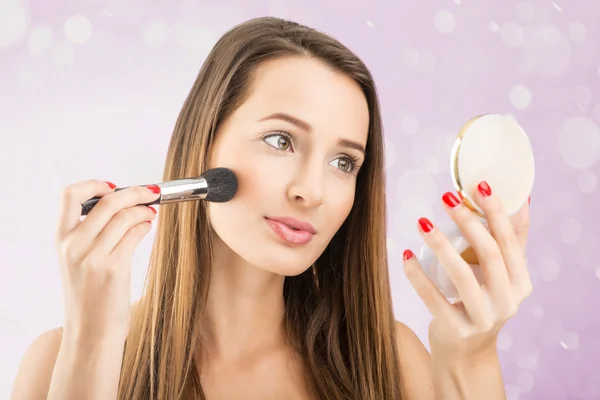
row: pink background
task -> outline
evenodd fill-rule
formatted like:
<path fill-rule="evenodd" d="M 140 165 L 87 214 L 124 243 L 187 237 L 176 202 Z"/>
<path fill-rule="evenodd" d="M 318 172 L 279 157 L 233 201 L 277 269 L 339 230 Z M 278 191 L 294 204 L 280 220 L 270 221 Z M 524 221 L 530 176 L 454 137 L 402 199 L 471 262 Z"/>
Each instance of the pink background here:
<path fill-rule="evenodd" d="M 2 346 L 0 398 L 7 398 L 18 363 L 28 343 L 43 330 L 62 324 L 62 290 L 52 242 L 61 188 L 68 183 L 89 178 L 109 179 L 121 186 L 159 181 L 173 124 L 205 56 L 219 36 L 235 24 L 255 16 L 274 15 L 296 20 L 334 35 L 361 56 L 374 73 L 381 95 L 386 134 L 390 224 L 389 255 L 396 316 L 413 328 L 425 343 L 430 316 L 403 275 L 400 256 L 404 248 L 421 246 L 414 220 L 423 215 L 448 224 L 439 202 L 442 193 L 452 188 L 448 167 L 450 144 L 463 123 L 477 114 L 493 112 L 513 115 L 529 133 L 536 156 L 536 182 L 531 202 L 532 228 L 528 255 L 535 291 L 500 336 L 499 346 L 509 399 L 600 399 L 600 261 L 597 250 L 600 246 L 598 178 L 600 170 L 600 1 L 437 0 L 433 1 L 297 0 L 204 1 L 80 0 L 0 0 L 0 247 L 2 274 L 0 285 L 0 342 Z M 152 235 L 140 247 L 133 270 L 135 296 L 139 296 Z"/>

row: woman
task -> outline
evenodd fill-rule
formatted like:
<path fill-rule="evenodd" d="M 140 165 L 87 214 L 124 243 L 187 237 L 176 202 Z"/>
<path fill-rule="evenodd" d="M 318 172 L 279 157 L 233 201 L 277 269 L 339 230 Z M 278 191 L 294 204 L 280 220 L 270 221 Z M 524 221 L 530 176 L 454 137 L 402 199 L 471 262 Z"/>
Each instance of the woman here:
<path fill-rule="evenodd" d="M 495 344 L 497 332 L 531 290 L 524 258 L 528 216 L 527 207 L 510 223 L 485 182 L 474 197 L 488 216 L 491 235 L 451 192 L 442 196 L 450 215 L 462 229 L 483 262 L 485 286 L 480 286 L 469 268 L 430 221 L 420 219 L 418 226 L 426 243 L 433 248 L 459 289 L 462 301 L 451 305 L 425 276 L 409 249 L 405 253 L 405 272 L 434 317 L 430 327 L 431 357 L 417 337 L 393 317 L 385 242 L 386 225 L 382 126 L 375 85 L 364 63 L 334 39 L 298 24 L 273 18 L 259 18 L 239 25 L 222 37 L 205 62 L 178 119 L 169 148 L 164 180 L 195 176 L 214 166 L 232 168 L 239 180 L 238 194 L 228 203 L 187 202 L 162 207 L 144 295 L 132 311 L 129 307 L 129 268 L 133 252 L 149 229 L 155 210 L 138 204 L 155 200 L 157 187 L 135 188 L 114 192 L 114 184 L 91 180 L 70 185 L 65 192 L 57 239 L 66 297 L 65 327 L 42 334 L 31 346 L 23 360 L 14 389 L 14 399 L 88 399 L 412 399 L 505 398 Z M 95 195 L 104 197 L 84 221 L 79 221 L 80 203 Z"/>

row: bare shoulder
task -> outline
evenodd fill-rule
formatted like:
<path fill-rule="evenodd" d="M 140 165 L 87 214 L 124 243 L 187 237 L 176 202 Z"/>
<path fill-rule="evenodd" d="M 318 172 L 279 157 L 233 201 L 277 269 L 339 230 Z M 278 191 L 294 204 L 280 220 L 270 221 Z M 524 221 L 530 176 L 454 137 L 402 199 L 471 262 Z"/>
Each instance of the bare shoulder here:
<path fill-rule="evenodd" d="M 16 376 L 13 387 L 11 399 L 46 399 L 52 376 L 56 360 L 60 349 L 62 338 L 62 328 L 59 327 L 46 331 L 33 340 L 27 349 L 23 357 Z"/>
<path fill-rule="evenodd" d="M 396 345 L 404 388 L 408 400 L 418 399 L 421 400 L 434 399 L 434 395 L 430 357 L 429 353 L 419 338 L 408 326 L 401 322 L 396 321 L 395 329 L 396 337 Z"/>
<path fill-rule="evenodd" d="M 27 349 L 21 361 L 13 386 L 11 399 L 16 400 L 23 400 L 46 399 L 61 346 L 63 333 L 63 327 L 57 327 L 44 332 L 34 339 Z M 137 301 L 130 306 L 132 315 L 137 309 Z"/>

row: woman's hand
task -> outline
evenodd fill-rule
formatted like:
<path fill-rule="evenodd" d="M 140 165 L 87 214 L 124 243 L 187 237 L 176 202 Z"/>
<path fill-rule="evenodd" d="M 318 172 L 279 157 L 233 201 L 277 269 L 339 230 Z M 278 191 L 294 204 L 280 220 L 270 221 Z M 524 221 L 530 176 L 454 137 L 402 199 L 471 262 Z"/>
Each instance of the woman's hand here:
<path fill-rule="evenodd" d="M 65 187 L 62 201 L 61 216 L 56 235 L 56 244 L 58 252 L 65 295 L 65 323 L 63 331 L 63 338 L 78 338 L 82 337 L 95 340 L 112 335 L 119 335 L 124 340 L 129 328 L 130 300 L 130 266 L 134 252 L 141 241 L 150 231 L 150 221 L 155 219 L 156 209 L 137 204 L 154 201 L 159 195 L 160 189 L 156 184 L 146 187 L 132 187 L 119 191 L 114 191 L 116 185 L 96 180 L 88 180 Z M 93 196 L 101 196 L 99 202 L 83 221 L 80 220 L 82 203 Z"/>
<path fill-rule="evenodd" d="M 433 316 L 429 329 L 429 339 L 433 357 L 446 360 L 471 359 L 483 354 L 495 353 L 497 335 L 508 319 L 515 315 L 519 306 L 532 292 L 532 285 L 526 263 L 525 252 L 529 223 L 529 207 L 525 206 L 514 217 L 508 218 L 500 202 L 486 182 L 481 182 L 472 198 L 483 211 L 489 227 L 489 231 L 480 221 L 456 196 L 449 192 L 442 197 L 445 208 L 479 258 L 483 281 L 481 285 L 468 264 L 452 246 L 446 237 L 428 220 L 422 217 L 418 222 L 419 230 L 425 242 L 433 251 L 458 291 L 459 297 L 453 304 L 446 298 L 424 272 L 410 250 L 405 251 L 405 274 Z"/>

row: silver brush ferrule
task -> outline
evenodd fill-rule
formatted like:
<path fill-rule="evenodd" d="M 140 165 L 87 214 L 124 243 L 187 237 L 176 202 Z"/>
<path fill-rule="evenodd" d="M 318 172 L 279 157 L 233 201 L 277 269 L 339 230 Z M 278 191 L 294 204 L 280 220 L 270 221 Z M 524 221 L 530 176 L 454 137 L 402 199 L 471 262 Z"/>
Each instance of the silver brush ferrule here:
<path fill-rule="evenodd" d="M 160 204 L 173 203 L 198 199 L 200 200 L 205 199 L 208 193 L 208 188 L 207 181 L 203 178 L 188 178 L 184 179 L 180 179 L 156 184 L 161 188 L 161 195 Z"/>

